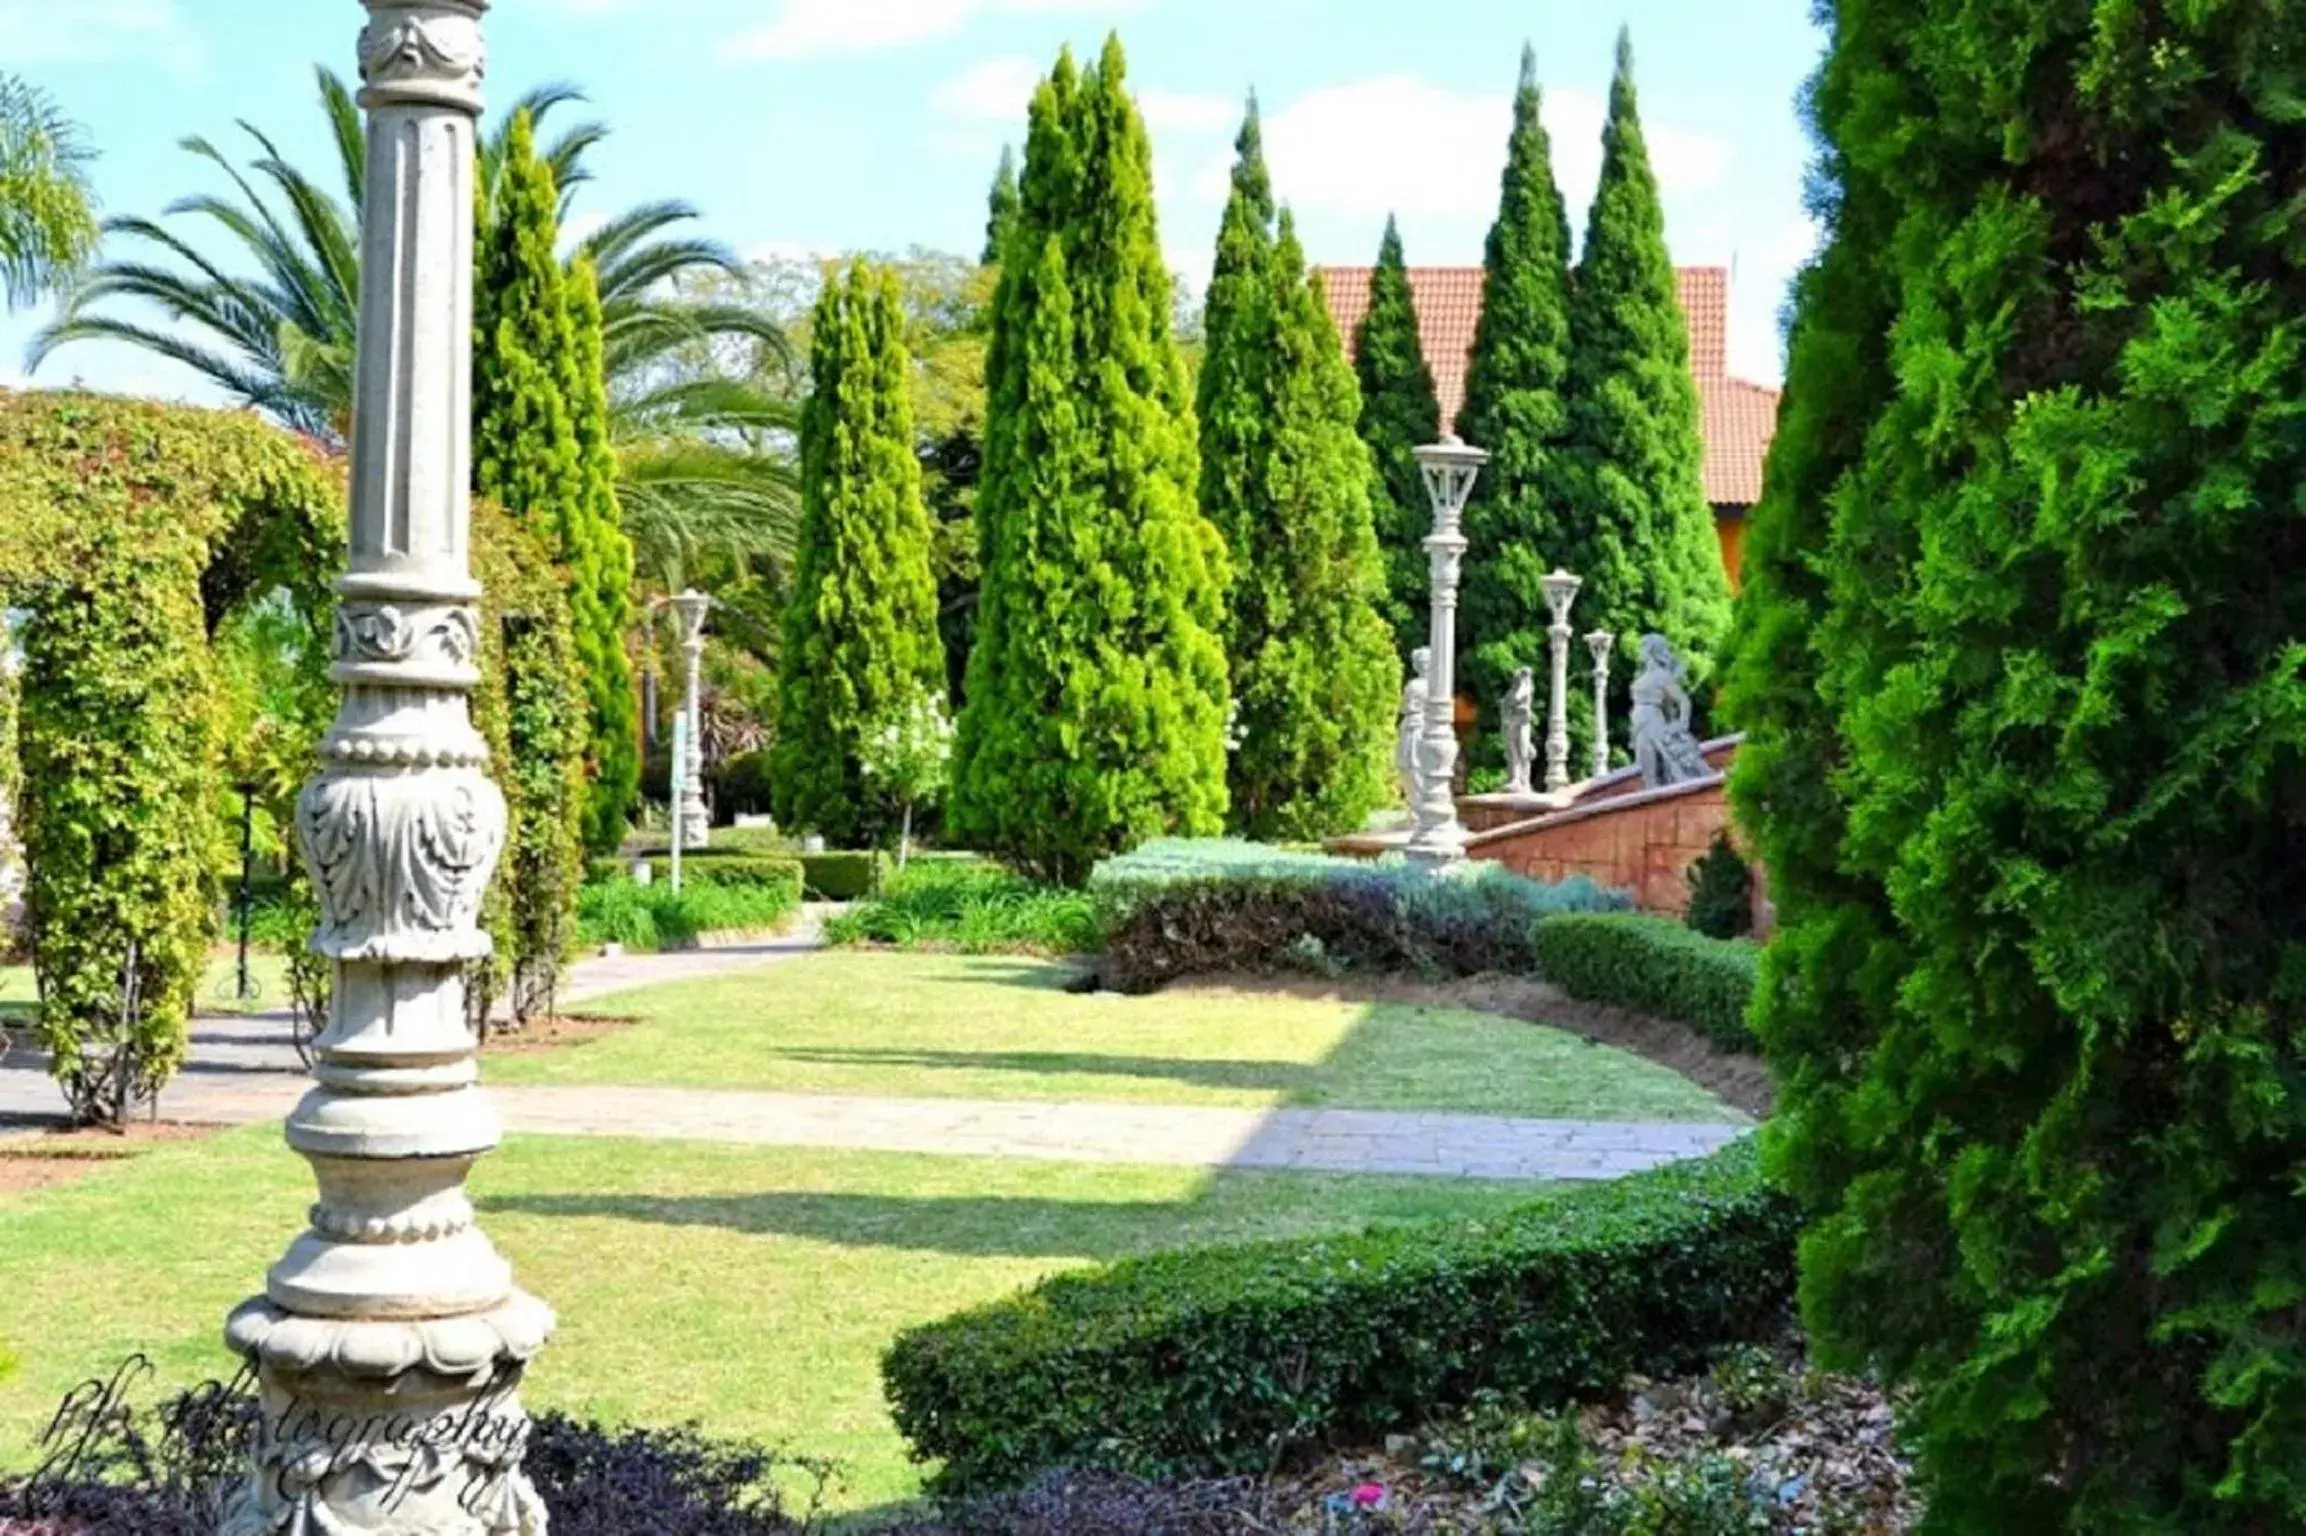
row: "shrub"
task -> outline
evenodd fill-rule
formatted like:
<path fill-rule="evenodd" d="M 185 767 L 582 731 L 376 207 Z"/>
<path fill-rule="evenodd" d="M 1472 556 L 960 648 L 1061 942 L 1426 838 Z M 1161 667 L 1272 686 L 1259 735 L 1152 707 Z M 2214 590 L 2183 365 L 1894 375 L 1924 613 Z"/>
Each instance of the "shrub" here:
<path fill-rule="evenodd" d="M 549 1412 L 534 1416 L 522 1466 L 550 1511 L 553 1536 L 798 1536 L 814 1528 L 833 1469 L 823 1463 L 780 1454 L 756 1443 L 710 1439 L 693 1426 L 671 1428 L 607 1427 Z M 0 1483 L 0 1530 L 73 1536 L 213 1536 L 245 1474 L 247 1441 L 257 1424 L 255 1400 L 214 1382 L 141 1412 L 129 1405 L 94 1422 L 67 1476 Z"/>
<path fill-rule="evenodd" d="M 1714 939 L 1735 939 L 1752 932 L 1752 873 L 1724 834 L 1717 834 L 1707 852 L 1691 865 L 1686 877 L 1691 892 L 1685 919 L 1688 928 Z"/>
<path fill-rule="evenodd" d="M 692 881 L 684 870 L 684 888 L 676 895 L 668 881 L 644 886 L 622 879 L 586 886 L 579 899 L 579 934 L 588 947 L 614 942 L 632 950 L 651 951 L 688 947 L 703 933 L 774 927 L 795 910 L 801 897 L 796 882 L 788 876 L 724 884 L 709 877 Z"/>
<path fill-rule="evenodd" d="M 1760 1047 L 1745 1017 L 1755 988 L 1761 951 L 1748 941 L 1710 939 L 1668 919 L 1636 914 L 1558 916 L 1536 924 L 1534 932 L 1538 974 L 1573 997 L 1627 1008 L 1687 1024 L 1724 1049 L 1751 1053 Z"/>
<path fill-rule="evenodd" d="M 1081 953 L 1097 948 L 1099 935 L 1098 904 L 1088 895 L 1042 884 L 978 860 L 918 860 L 888 880 L 878 898 L 833 918 L 826 932 L 834 944 L 883 943 L 906 947 L 954 948 L 967 952 Z"/>
<path fill-rule="evenodd" d="M 684 858 L 683 887 L 693 883 L 701 887 L 766 887 L 780 889 L 787 894 L 791 905 L 798 906 L 806 888 L 803 862 L 794 857 L 733 853 L 690 862 Z M 669 875 L 669 861 L 661 872 Z"/>
<path fill-rule="evenodd" d="M 943 1459 L 934 1484 L 948 1493 L 1017 1482 L 1048 1466 L 1100 1467 L 1152 1476 L 1201 1469 L 1262 1469 L 1313 1438 L 1367 1440 L 1488 1392 L 1541 1405 L 1611 1389 L 1630 1373 L 1662 1375 L 1694 1367 L 1727 1344 L 1763 1340 L 1783 1325 L 1791 1295 L 1796 1213 L 1761 1177 L 1753 1148 L 1742 1143 L 1708 1159 L 1544 1199 L 1498 1218 L 1377 1227 L 1359 1235 L 1248 1244 L 1158 1255 L 1048 1280 L 1019 1296 L 902 1334 L 883 1358 L 883 1378 L 896 1421 L 919 1457 Z"/>
<path fill-rule="evenodd" d="M 1555 886 L 1529 881 L 1494 866 L 1440 879 L 1399 866 L 1360 865 L 1299 875 L 1164 881 L 1143 885 L 1108 884 L 1103 981 L 1128 993 L 1150 991 L 1185 976 L 1223 971 L 1409 972 L 1432 977 L 1532 971 L 1537 967 L 1533 930 L 1539 919 L 1556 914 L 1622 910 L 1628 899 L 1579 877 Z"/>
<path fill-rule="evenodd" d="M 713 773 L 714 803 L 718 810 L 732 816 L 770 814 L 772 807 L 770 753 L 764 749 L 735 754 L 723 761 Z"/>
<path fill-rule="evenodd" d="M 798 854 L 804 873 L 806 889 L 811 898 L 832 901 L 852 901 L 871 896 L 881 888 L 890 864 L 888 857 L 877 851 L 829 851 Z"/>
<path fill-rule="evenodd" d="M 1128 853 L 1098 862 L 1088 880 L 1089 889 L 1101 892 L 1129 891 L 1212 877 L 1270 877 L 1353 873 L 1371 868 L 1367 862 L 1320 853 L 1236 839 L 1214 838 L 1159 838 L 1147 842 Z"/>

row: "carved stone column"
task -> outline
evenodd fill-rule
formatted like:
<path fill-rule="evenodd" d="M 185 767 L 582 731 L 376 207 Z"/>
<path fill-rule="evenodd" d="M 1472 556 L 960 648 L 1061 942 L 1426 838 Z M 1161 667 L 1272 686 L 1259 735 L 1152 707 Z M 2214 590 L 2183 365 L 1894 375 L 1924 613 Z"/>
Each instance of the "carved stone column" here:
<path fill-rule="evenodd" d="M 1550 793 L 1565 789 L 1569 785 L 1568 760 L 1570 745 L 1567 720 L 1568 648 L 1573 631 L 1569 621 L 1570 609 L 1582 584 L 1581 578 L 1557 568 L 1542 579 L 1542 587 L 1552 615 L 1549 630 L 1551 673 L 1544 788 Z"/>
<path fill-rule="evenodd" d="M 311 1164 L 319 1193 L 308 1228 L 267 1273 L 265 1291 L 231 1313 L 226 1339 L 257 1368 L 265 1417 L 226 1536 L 543 1536 L 547 1514 L 519 1467 L 529 1427 L 517 1394 L 524 1369 L 553 1329 L 550 1310 L 515 1286 L 509 1267 L 478 1228 L 463 1183 L 472 1164 L 499 1141 L 499 1122 L 477 1083 L 476 1043 L 467 1025 L 463 968 L 491 951 L 477 914 L 505 837 L 505 802 L 486 776 L 487 748 L 470 723 L 467 696 L 478 681 L 478 587 L 469 574 L 469 439 L 475 141 L 487 0 L 364 0 L 372 16 L 359 41 L 367 147 L 348 572 L 339 580 L 332 677 L 343 689 L 342 707 L 297 807 L 297 833 L 324 912 L 312 946 L 334 963 L 330 1020 L 316 1044 L 315 1085 L 288 1117 L 287 1142 Z"/>
<path fill-rule="evenodd" d="M 1594 717 L 1595 721 L 1592 764 L 1593 777 L 1598 778 L 1610 772 L 1609 728 L 1607 722 L 1609 661 L 1614 645 L 1614 633 L 1598 629 L 1582 637 L 1593 658 Z"/>
<path fill-rule="evenodd" d="M 1434 512 L 1434 532 L 1423 541 L 1429 557 L 1431 611 L 1426 725 L 1417 756 L 1418 792 L 1412 806 L 1413 828 L 1404 853 L 1413 866 L 1435 873 L 1463 861 L 1466 833 L 1457 816 L 1454 783 L 1457 752 L 1454 712 L 1455 620 L 1462 563 L 1468 544 L 1460 530 L 1463 510 L 1487 453 L 1446 435 L 1440 443 L 1415 449 Z"/>
<path fill-rule="evenodd" d="M 701 664 L 704 647 L 703 629 L 711 600 L 704 594 L 688 588 L 671 601 L 681 627 L 681 641 L 685 656 L 686 676 L 685 710 L 688 719 L 680 801 L 675 810 L 680 840 L 684 848 L 703 848 L 709 844 L 710 820 L 702 783 L 703 763 L 701 701 Z"/>

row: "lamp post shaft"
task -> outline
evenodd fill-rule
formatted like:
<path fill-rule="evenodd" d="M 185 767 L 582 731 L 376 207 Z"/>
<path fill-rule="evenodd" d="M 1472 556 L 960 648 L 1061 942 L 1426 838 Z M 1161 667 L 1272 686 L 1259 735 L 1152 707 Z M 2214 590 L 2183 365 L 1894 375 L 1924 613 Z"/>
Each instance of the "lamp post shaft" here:
<path fill-rule="evenodd" d="M 1592 763 L 1593 777 L 1598 778 L 1609 772 L 1610 757 L 1608 717 L 1608 698 L 1609 662 L 1615 639 L 1614 633 L 1598 629 L 1583 637 L 1593 659 L 1594 716 L 1595 720 Z"/>
<path fill-rule="evenodd" d="M 681 627 L 686 673 L 685 711 L 688 721 L 680 798 L 675 810 L 679 841 L 691 850 L 706 847 L 710 836 L 710 819 L 702 783 L 701 667 L 704 648 L 704 626 L 710 599 L 690 588 L 673 600 Z"/>
<path fill-rule="evenodd" d="M 499 1141 L 499 1122 L 477 1082 L 476 1042 L 467 1017 L 465 967 L 491 953 L 478 910 L 506 837 L 506 812 L 467 706 L 478 676 L 480 590 L 470 575 L 469 433 L 475 147 L 487 0 L 363 0 L 371 16 L 359 42 L 367 152 L 348 572 L 339 580 L 331 675 L 344 696 L 296 812 L 297 834 L 323 913 L 312 946 L 333 963 L 330 1017 L 315 1045 L 314 1086 L 287 1118 L 287 1143 L 311 1164 L 319 1192 L 308 1227 L 227 1322 L 227 1341 L 257 1367 L 264 1417 L 224 1536 L 318 1529 L 363 1536 L 543 1536 L 547 1515 L 519 1468 L 527 1431 L 517 1386 L 553 1327 L 549 1309 L 522 1291 L 478 1225 L 463 1185 L 471 1165 Z"/>
<path fill-rule="evenodd" d="M 1568 649 L 1573 633 L 1568 617 L 1581 584 L 1580 579 L 1558 568 L 1544 579 L 1544 590 L 1551 612 L 1549 631 L 1551 669 L 1544 788 L 1550 793 L 1565 789 L 1569 783 L 1568 760 L 1570 746 L 1567 715 Z"/>

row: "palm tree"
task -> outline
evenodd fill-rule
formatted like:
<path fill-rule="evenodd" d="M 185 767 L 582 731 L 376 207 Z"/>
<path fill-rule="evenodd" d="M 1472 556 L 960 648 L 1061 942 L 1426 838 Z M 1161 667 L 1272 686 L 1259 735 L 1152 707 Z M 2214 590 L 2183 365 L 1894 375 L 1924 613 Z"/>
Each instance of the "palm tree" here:
<path fill-rule="evenodd" d="M 86 169 L 95 157 L 78 126 L 62 115 L 50 98 L 17 77 L 0 72 L 0 297 L 11 310 L 31 304 L 94 255 L 99 233 Z"/>
<path fill-rule="evenodd" d="M 72 291 L 63 317 L 33 341 L 33 366 L 69 342 L 96 339 L 125 342 L 181 362 L 291 428 L 338 443 L 349 437 L 366 143 L 357 102 L 343 79 L 322 67 L 315 72 L 344 190 L 340 199 L 285 159 L 262 130 L 240 123 L 262 153 L 243 171 L 204 137 L 189 137 L 182 146 L 223 173 L 239 196 L 190 195 L 167 208 L 164 219 L 200 219 L 222 228 L 253 263 L 253 272 L 231 270 L 165 222 L 136 216 L 111 219 L 104 232 L 139 242 L 173 261 L 113 258 L 89 270 Z M 798 518 L 797 480 L 781 444 L 791 408 L 734 380 L 666 382 L 678 358 L 729 344 L 778 352 L 789 344 L 774 320 L 748 308 L 669 297 L 676 279 L 703 271 L 735 272 L 737 259 L 716 242 L 676 232 L 698 214 L 687 204 L 661 200 L 630 209 L 587 234 L 567 255 L 594 263 L 601 289 L 607 374 L 620 460 L 619 491 L 628 533 L 646 557 L 708 545 L 748 558 L 777 559 L 789 549 Z M 556 108 L 584 99 L 574 88 L 555 83 L 524 94 L 482 140 L 479 153 L 483 217 L 492 205 L 513 121 L 523 114 L 538 124 Z M 565 219 L 575 190 L 590 179 L 583 156 L 607 135 L 603 125 L 586 121 L 569 128 L 540 151 L 556 175 Z M 150 304 L 176 324 L 163 327 L 109 307 L 120 300 Z"/>

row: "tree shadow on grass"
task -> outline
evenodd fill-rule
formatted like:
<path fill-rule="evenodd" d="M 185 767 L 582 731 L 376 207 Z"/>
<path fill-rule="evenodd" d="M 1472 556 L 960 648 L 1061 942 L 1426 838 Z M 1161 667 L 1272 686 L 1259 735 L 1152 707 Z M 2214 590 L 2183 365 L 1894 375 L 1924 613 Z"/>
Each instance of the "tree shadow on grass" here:
<path fill-rule="evenodd" d="M 519 1213 L 553 1218 L 590 1217 L 682 1227 L 715 1227 L 750 1235 L 800 1237 L 850 1246 L 933 1252 L 969 1257 L 1110 1259 L 1178 1244 L 1187 1204 L 1082 1202 L 1010 1197 L 911 1197 L 826 1193 L 768 1192 L 738 1195 L 677 1197 L 569 1194 L 495 1197 L 477 1202 L 485 1213 Z"/>
<path fill-rule="evenodd" d="M 945 1071 L 1015 1072 L 1019 1074 L 1101 1076 L 1178 1082 L 1206 1088 L 1278 1093 L 1293 1096 L 1312 1094 L 1319 1084 L 1322 1067 L 1285 1061 L 1123 1056 L 1084 1052 L 1013 1051 L 976 1052 L 919 1048 L 812 1047 L 775 1050 L 772 1054 L 783 1059 L 814 1064 L 863 1067 L 914 1067 Z"/>
<path fill-rule="evenodd" d="M 679 1227 L 712 1227 L 750 1235 L 798 1237 L 841 1245 L 986 1258 L 1058 1258 L 1103 1261 L 1205 1243 L 1357 1230 L 1375 1221 L 1420 1219 L 1436 1213 L 1431 1182 L 1404 1178 L 1364 1192 L 1341 1217 L 1335 1182 L 1327 1177 L 1267 1170 L 1231 1169 L 1210 1173 L 1179 1201 L 1077 1201 L 1005 1196 L 900 1196 L 778 1191 L 728 1195 L 551 1194 L 494 1196 L 477 1202 L 483 1214 L 524 1214 L 556 1219 L 584 1217 Z M 1506 1191 L 1492 1188 L 1480 1192 L 1504 1205 L 1550 1198 L 1555 1187 L 1532 1183 Z M 1452 1183 L 1470 1195 L 1476 1186 Z"/>

